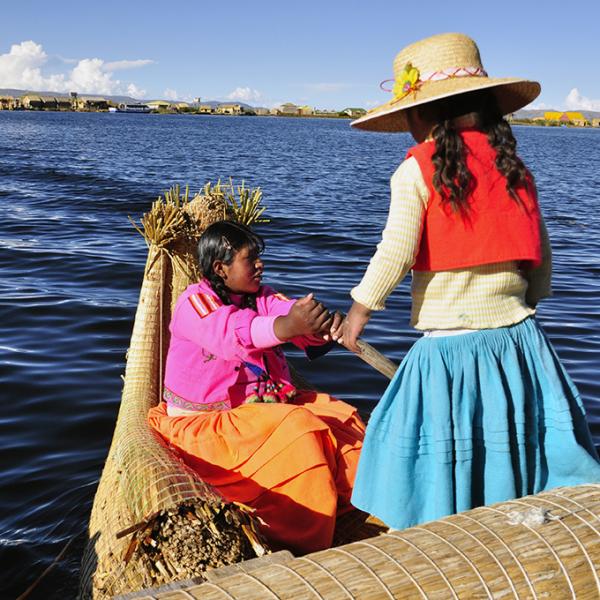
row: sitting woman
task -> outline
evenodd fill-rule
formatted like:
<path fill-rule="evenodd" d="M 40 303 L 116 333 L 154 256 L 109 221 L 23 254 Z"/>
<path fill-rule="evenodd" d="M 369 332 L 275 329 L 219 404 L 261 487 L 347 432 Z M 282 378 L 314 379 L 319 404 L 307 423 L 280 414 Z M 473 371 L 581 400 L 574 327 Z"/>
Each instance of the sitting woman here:
<path fill-rule="evenodd" d="M 223 221 L 211 225 L 200 238 L 198 249 L 203 278 L 200 283 L 189 286 L 178 299 L 170 325 L 171 337 L 166 364 L 164 401 L 149 411 L 149 424 L 179 453 L 183 460 L 228 501 L 237 501 L 253 507 L 264 524 L 264 532 L 274 547 L 285 547 L 300 554 L 330 547 L 337 514 L 351 509 L 350 497 L 365 428 L 355 408 L 323 393 L 295 389 L 280 345 L 287 340 L 309 352 L 328 341 L 330 328 L 340 326 L 341 315 L 332 316 L 310 294 L 294 302 L 262 283 L 263 264 L 260 257 L 265 242 L 255 233 L 239 223 Z"/>

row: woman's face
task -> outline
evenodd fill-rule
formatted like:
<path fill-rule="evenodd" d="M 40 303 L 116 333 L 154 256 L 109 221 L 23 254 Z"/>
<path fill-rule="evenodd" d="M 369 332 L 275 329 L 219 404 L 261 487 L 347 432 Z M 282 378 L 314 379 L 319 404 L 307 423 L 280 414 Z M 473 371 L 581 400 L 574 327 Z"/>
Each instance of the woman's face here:
<path fill-rule="evenodd" d="M 219 261 L 215 261 L 214 268 L 215 272 L 222 278 L 228 290 L 235 294 L 256 294 L 260 288 L 264 265 L 257 251 L 245 246 L 236 252 L 233 261 L 228 265 Z"/>

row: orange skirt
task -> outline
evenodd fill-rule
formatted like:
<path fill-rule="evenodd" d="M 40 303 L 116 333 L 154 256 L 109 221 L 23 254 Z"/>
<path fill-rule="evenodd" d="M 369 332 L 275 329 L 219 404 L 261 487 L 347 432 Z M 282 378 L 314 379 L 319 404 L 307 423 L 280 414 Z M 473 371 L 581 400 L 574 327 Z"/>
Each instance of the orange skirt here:
<path fill-rule="evenodd" d="M 228 501 L 238 501 L 253 507 L 264 524 L 264 532 L 274 547 L 286 547 L 297 553 L 306 553 L 330 547 L 337 514 L 351 509 L 350 499 L 365 427 L 355 408 L 326 394 L 301 390 L 292 404 L 245 404 L 228 411 L 208 412 L 190 416 L 167 416 L 165 402 L 149 411 L 149 423 L 207 483 L 211 484 Z"/>

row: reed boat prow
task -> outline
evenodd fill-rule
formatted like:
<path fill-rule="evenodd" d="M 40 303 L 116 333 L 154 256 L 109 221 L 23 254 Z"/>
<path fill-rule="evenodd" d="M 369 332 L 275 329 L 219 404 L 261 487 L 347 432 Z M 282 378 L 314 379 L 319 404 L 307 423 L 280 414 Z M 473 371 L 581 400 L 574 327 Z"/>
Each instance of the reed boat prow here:
<path fill-rule="evenodd" d="M 192 471 L 151 431 L 147 423 L 148 410 L 159 402 L 171 311 L 178 295 L 199 276 L 195 255 L 196 239 L 207 225 L 227 215 L 226 192 L 219 186 L 207 186 L 192 202 L 176 188 L 155 202 L 139 228 L 148 245 L 148 255 L 128 354 L 121 404 L 111 445 L 95 498 L 89 523 L 89 536 L 81 566 L 80 598 L 238 598 L 248 600 L 255 598 L 386 598 L 557 597 L 597 598 L 600 594 L 600 485 L 590 485 L 559 489 L 489 507 L 483 507 L 400 532 L 387 530 L 386 525 L 358 511 L 339 518 L 333 548 L 296 558 L 286 551 L 272 554 L 249 507 L 227 502 Z"/>

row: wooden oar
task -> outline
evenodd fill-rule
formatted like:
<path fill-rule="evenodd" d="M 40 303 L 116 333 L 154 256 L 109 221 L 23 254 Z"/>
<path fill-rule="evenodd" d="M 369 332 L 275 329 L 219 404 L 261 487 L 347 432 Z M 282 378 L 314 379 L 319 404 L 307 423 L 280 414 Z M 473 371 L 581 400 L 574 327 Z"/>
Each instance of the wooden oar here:
<path fill-rule="evenodd" d="M 357 342 L 360 352 L 354 353 L 367 363 L 389 379 L 393 378 L 398 367 L 396 364 L 382 354 L 367 342 L 359 339 Z"/>

